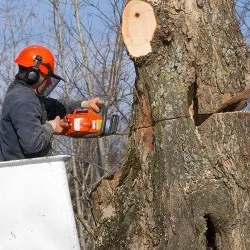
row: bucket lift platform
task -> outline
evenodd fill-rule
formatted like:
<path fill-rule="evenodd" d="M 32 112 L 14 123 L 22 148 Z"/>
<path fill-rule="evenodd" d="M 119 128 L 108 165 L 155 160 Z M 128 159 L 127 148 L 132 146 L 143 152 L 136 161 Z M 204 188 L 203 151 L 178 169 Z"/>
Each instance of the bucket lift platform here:
<path fill-rule="evenodd" d="M 65 163 L 71 156 L 54 156 L 48 157 L 21 160 L 4 162 L 0 162 L 0 250 L 78 250 L 80 249 L 68 184 Z"/>

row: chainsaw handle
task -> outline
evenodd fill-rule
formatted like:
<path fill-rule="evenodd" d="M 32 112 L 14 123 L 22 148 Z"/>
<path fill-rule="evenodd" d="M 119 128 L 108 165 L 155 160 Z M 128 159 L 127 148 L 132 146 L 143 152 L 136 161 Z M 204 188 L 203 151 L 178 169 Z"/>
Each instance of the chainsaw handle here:
<path fill-rule="evenodd" d="M 83 113 L 87 113 L 89 109 L 85 107 L 83 108 L 78 108 L 74 110 L 72 114 Z"/>
<path fill-rule="evenodd" d="M 72 114 L 83 113 L 87 113 L 89 110 L 93 110 L 91 108 L 85 107 L 80 107 L 82 108 L 78 108 L 74 110 Z M 104 116 L 105 109 L 107 109 L 105 105 L 102 103 L 98 103 L 97 105 L 100 109 L 101 110 L 97 113 L 101 113 L 102 116 Z M 92 112 L 97 112 L 95 111 L 94 111 Z"/>

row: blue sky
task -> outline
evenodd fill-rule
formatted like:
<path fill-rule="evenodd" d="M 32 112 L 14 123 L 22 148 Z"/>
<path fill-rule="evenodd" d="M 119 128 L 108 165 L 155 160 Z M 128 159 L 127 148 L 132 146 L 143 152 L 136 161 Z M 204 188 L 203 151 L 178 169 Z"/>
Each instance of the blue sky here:
<path fill-rule="evenodd" d="M 238 13 L 238 17 L 241 24 L 241 26 L 242 32 L 246 39 L 248 46 L 250 46 L 250 1 L 248 0 L 237 0 L 236 3 L 236 9 Z"/>

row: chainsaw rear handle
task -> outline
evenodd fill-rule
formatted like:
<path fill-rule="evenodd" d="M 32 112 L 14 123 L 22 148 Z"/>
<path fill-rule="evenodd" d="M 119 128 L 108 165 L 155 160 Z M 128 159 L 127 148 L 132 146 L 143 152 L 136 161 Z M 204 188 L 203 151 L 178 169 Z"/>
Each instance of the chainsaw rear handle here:
<path fill-rule="evenodd" d="M 99 109 L 100 107 L 102 118 L 103 116 L 102 123 L 102 124 L 99 132 L 92 134 L 88 134 L 83 136 L 83 138 L 97 138 L 99 137 L 112 135 L 116 133 L 118 125 L 119 117 L 118 115 L 112 115 L 111 119 L 110 120 L 110 126 L 108 132 L 105 131 L 107 119 L 108 108 L 103 104 L 98 104 Z"/>

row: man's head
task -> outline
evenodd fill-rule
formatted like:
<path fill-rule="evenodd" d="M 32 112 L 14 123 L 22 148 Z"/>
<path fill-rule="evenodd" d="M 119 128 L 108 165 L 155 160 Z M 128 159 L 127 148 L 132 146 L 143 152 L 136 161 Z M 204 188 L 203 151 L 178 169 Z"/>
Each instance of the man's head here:
<path fill-rule="evenodd" d="M 33 45 L 27 47 L 23 49 L 14 61 L 15 63 L 19 65 L 19 70 L 18 77 L 23 80 L 29 85 L 33 88 L 37 90 L 38 94 L 44 94 L 47 87 L 53 85 L 53 89 L 62 78 L 54 73 L 55 71 L 55 63 L 54 56 L 50 50 L 42 46 L 38 45 Z"/>

